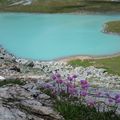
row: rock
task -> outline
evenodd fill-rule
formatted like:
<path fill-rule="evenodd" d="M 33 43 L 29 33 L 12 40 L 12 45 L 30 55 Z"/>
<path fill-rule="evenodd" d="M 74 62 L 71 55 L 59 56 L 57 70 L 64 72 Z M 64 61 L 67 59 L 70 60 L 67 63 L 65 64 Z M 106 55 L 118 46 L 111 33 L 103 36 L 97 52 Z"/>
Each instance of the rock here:
<path fill-rule="evenodd" d="M 15 56 L 9 53 L 3 48 L 0 46 L 0 57 L 1 59 L 5 59 L 10 60 L 15 59 Z"/>
<path fill-rule="evenodd" d="M 19 5 L 23 5 L 24 6 L 32 4 L 32 1 L 34 0 L 11 0 L 11 4 L 9 6 Z"/>
<path fill-rule="evenodd" d="M 29 61 L 27 59 L 23 59 L 19 58 L 20 59 L 16 59 L 16 62 L 20 64 L 24 64 L 23 65 L 27 63 Z"/>
<path fill-rule="evenodd" d="M 40 93 L 41 95 L 40 90 L 37 89 L 37 86 L 34 85 L 36 84 L 30 83 L 25 85 L 24 84 L 23 88 L 31 93 L 31 97 L 32 95 L 35 99 L 36 98 L 39 96 Z"/>
<path fill-rule="evenodd" d="M 30 61 L 25 64 L 29 67 L 34 67 L 34 62 L 32 61 Z"/>
<path fill-rule="evenodd" d="M 20 68 L 16 66 L 14 66 L 9 69 L 17 72 L 21 72 Z"/>
<path fill-rule="evenodd" d="M 4 59 L 4 57 L 2 56 L 0 56 L 0 59 Z"/>
<path fill-rule="evenodd" d="M 50 120 L 62 120 L 61 116 L 54 111 L 53 110 L 53 109 L 49 107 L 41 106 L 43 105 L 38 102 L 39 101 L 33 100 L 23 100 L 21 103 L 21 107 L 25 110 L 31 113 L 36 114 L 39 116 L 43 116 L 43 118 L 47 120 L 47 119 Z"/>
<path fill-rule="evenodd" d="M 0 98 L 9 99 L 7 98 L 12 98 L 8 91 L 9 91 L 9 87 L 0 87 Z"/>
<path fill-rule="evenodd" d="M 20 100 L 27 98 L 32 98 L 32 93 L 24 89 L 18 85 L 13 85 L 15 86 L 9 87 L 8 92 L 12 97 Z"/>
<path fill-rule="evenodd" d="M 5 79 L 5 78 L 1 76 L 0 77 L 0 81 L 6 80 Z"/>
<path fill-rule="evenodd" d="M 12 85 L 12 86 L 10 85 L 3 87 L 0 88 L 0 120 L 61 120 L 63 119 L 58 113 L 54 111 L 52 107 L 48 107 L 47 104 L 49 103 L 45 103 L 47 101 L 51 102 L 52 105 L 51 99 L 50 96 L 49 96 L 45 94 L 40 92 L 40 90 L 38 93 L 37 87 L 33 89 L 37 91 L 33 93 L 39 95 L 35 98 L 34 99 L 33 94 L 30 89 L 32 89 L 32 88 L 31 84 L 29 87 L 29 82 L 26 86 Z M 28 90 L 26 89 L 27 87 L 28 89 Z M 43 103 L 44 101 L 44 106 Z"/>
<path fill-rule="evenodd" d="M 50 96 L 49 96 L 45 94 L 39 94 L 38 98 L 41 100 L 42 99 L 46 100 L 50 99 Z"/>
<path fill-rule="evenodd" d="M 16 109 L 4 107 L 1 105 L 0 106 L 0 120 L 26 120 L 26 114 L 21 111 L 18 109 Z"/>
<path fill-rule="evenodd" d="M 45 119 L 38 117 L 34 115 L 25 113 L 20 110 L 16 108 L 11 108 L 10 106 L 4 107 L 1 105 L 0 106 L 0 120 L 45 120 Z"/>

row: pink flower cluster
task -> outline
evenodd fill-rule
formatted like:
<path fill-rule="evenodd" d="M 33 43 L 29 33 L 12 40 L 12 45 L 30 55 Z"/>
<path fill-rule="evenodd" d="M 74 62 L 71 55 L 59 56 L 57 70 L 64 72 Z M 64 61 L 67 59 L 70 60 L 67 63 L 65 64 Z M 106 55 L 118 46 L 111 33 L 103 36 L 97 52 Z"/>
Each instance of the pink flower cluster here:
<path fill-rule="evenodd" d="M 96 91 L 96 93 L 92 94 L 91 93 L 90 88 L 89 90 L 90 86 L 90 85 L 87 80 L 79 80 L 79 84 L 77 81 L 78 81 L 77 75 L 71 75 L 65 76 L 65 77 L 61 75 L 57 72 L 53 74 L 52 74 L 51 78 L 52 80 L 51 82 L 44 85 L 44 88 L 51 91 L 51 94 L 55 94 L 53 95 L 62 97 L 64 95 L 68 96 L 66 97 L 68 98 L 73 97 L 77 97 L 80 102 L 82 102 L 86 103 L 87 106 L 91 107 L 95 107 L 98 102 L 99 102 L 101 101 L 96 101 L 96 98 L 100 97 L 104 97 L 108 99 L 107 101 L 108 101 L 111 106 L 111 103 L 116 103 L 114 104 L 115 106 L 118 105 L 120 102 L 120 94 L 118 94 L 113 97 L 109 94 L 107 93 L 105 94 L 100 91 Z M 105 105 L 107 105 L 106 102 Z"/>

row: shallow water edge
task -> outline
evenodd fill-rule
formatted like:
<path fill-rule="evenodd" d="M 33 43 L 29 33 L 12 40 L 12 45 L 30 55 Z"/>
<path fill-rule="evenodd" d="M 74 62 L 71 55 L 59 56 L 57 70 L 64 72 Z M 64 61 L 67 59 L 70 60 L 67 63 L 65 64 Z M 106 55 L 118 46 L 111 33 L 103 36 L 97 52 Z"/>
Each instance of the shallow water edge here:
<path fill-rule="evenodd" d="M 57 59 L 47 60 L 42 60 L 38 59 L 37 61 L 44 62 L 49 62 L 53 61 L 62 62 L 69 62 L 69 61 L 78 59 L 79 60 L 88 60 L 101 59 L 105 59 L 109 58 L 118 57 L 120 56 L 120 52 L 117 53 L 109 55 L 92 55 L 94 56 L 90 55 L 92 56 L 88 55 L 75 55 L 63 57 L 55 58 Z M 1 45 L 0 44 L 0 49 L 4 49 L 7 53 L 13 56 L 17 59 L 22 59 L 36 61 L 36 59 L 25 58 L 21 57 L 17 57 L 13 54 L 11 53 L 7 50 Z"/>

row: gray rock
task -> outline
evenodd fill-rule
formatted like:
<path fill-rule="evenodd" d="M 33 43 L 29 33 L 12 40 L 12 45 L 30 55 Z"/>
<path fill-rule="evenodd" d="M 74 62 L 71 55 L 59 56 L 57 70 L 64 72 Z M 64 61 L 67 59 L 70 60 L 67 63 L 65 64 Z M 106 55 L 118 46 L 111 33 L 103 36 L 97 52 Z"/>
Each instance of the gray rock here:
<path fill-rule="evenodd" d="M 39 95 L 37 90 L 36 94 L 38 94 L 37 98 L 35 98 L 33 97 L 33 93 L 25 88 L 24 86 L 22 87 L 18 85 L 11 86 L 9 85 L 10 86 L 1 87 L 0 90 L 0 120 L 34 120 L 61 120 L 63 119 L 58 113 L 54 111 L 52 107 L 47 107 L 49 106 L 45 105 L 49 103 L 45 103 L 47 101 L 51 102 L 52 103 L 50 99 L 50 96 L 46 95 L 47 94 L 41 93 L 39 90 Z M 45 104 L 43 106 L 43 100 L 44 102 Z M 32 89 L 30 86 L 29 89 Z"/>
<path fill-rule="evenodd" d="M 34 62 L 33 61 L 29 61 L 25 64 L 29 67 L 34 67 Z"/>
<path fill-rule="evenodd" d="M 9 91 L 9 87 L 3 87 L 5 88 L 0 87 L 0 99 L 3 98 L 7 99 L 10 98 L 11 98 L 11 96 L 8 91 Z"/>
<path fill-rule="evenodd" d="M 5 79 L 5 77 L 1 76 L 0 77 L 0 81 L 6 80 Z"/>
<path fill-rule="evenodd" d="M 3 107 L 1 104 L 0 107 L 0 120 L 26 120 L 26 118 L 27 118 L 25 113 L 24 113 L 18 109 L 11 108 Z"/>
<path fill-rule="evenodd" d="M 38 98 L 41 100 L 42 99 L 46 100 L 50 99 L 50 96 L 49 96 L 45 94 L 39 94 Z"/>
<path fill-rule="evenodd" d="M 17 58 L 16 61 L 17 63 L 25 65 L 23 64 L 25 64 L 29 61 L 26 59 Z"/>
<path fill-rule="evenodd" d="M 17 66 L 13 66 L 9 69 L 17 72 L 21 72 L 20 68 Z"/>
<path fill-rule="evenodd" d="M 41 106 L 43 105 L 38 102 L 39 101 L 33 100 L 23 100 L 21 103 L 21 107 L 27 111 L 31 113 L 36 114 L 39 116 L 44 116 L 45 119 L 52 120 L 61 120 L 61 116 L 54 111 L 53 110 L 53 109 L 49 107 Z"/>

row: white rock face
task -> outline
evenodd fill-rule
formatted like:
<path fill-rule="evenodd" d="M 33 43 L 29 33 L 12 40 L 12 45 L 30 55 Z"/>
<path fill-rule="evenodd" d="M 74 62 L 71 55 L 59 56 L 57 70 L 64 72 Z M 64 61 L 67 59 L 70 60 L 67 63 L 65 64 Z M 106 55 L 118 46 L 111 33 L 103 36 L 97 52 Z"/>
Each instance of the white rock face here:
<path fill-rule="evenodd" d="M 32 0 L 10 0 L 9 1 L 13 3 L 9 5 L 11 6 L 18 5 L 28 5 L 32 4 Z"/>
<path fill-rule="evenodd" d="M 1 76 L 0 77 L 0 81 L 5 80 L 5 78 Z"/>

